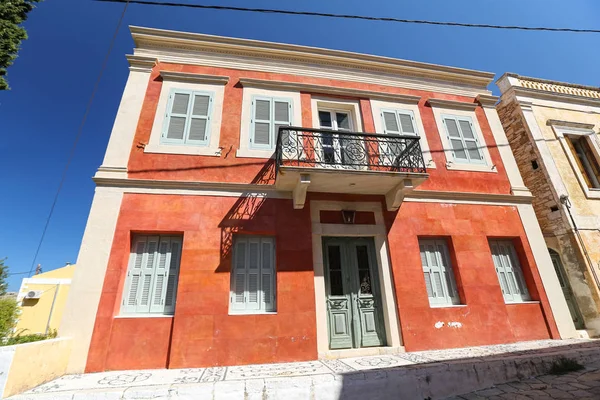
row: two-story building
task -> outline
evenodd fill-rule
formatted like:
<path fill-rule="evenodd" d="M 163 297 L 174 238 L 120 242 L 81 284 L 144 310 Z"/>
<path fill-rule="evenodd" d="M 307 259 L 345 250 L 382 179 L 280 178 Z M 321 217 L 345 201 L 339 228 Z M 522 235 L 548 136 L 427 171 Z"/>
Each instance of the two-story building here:
<path fill-rule="evenodd" d="M 497 109 L 526 185 L 534 194 L 534 207 L 574 322 L 578 329 L 585 329 L 593 336 L 600 334 L 600 170 L 600 143 L 597 135 L 600 130 L 600 88 L 590 87 L 521 76 L 509 73 L 504 75 L 497 81 L 503 95 Z"/>
<path fill-rule="evenodd" d="M 496 99 L 487 88 L 495 74 L 349 52 L 198 34 L 132 27 L 135 49 L 129 60 L 130 72 L 103 162 L 94 178 L 97 186 L 60 335 L 74 338 L 69 371 L 193 367 L 278 362 L 478 345 L 577 336 L 532 206 L 532 196 L 523 183 L 495 108 Z"/>

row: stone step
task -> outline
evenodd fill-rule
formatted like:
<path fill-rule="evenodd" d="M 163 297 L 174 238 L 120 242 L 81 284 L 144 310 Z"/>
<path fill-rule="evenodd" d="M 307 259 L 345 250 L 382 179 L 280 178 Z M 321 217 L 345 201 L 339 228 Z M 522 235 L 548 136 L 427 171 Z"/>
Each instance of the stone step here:
<path fill-rule="evenodd" d="M 554 362 L 563 357 L 573 359 L 584 365 L 600 359 L 600 341 L 547 341 L 542 343 L 546 347 L 513 345 L 487 346 L 476 348 L 408 353 L 385 356 L 362 357 L 357 359 L 333 360 L 283 364 L 271 364 L 240 367 L 219 367 L 203 369 L 176 370 L 130 371 L 66 376 L 41 386 L 28 393 L 12 397 L 13 400 L 20 400 L 147 399 L 181 400 L 186 399 L 242 400 L 301 399 L 328 400 L 441 399 L 492 387 L 496 385 L 545 374 Z M 77 383 L 86 380 L 99 379 L 98 383 L 107 386 L 100 389 L 82 387 L 76 391 Z M 486 354 L 501 347 L 517 349 L 509 353 Z M 478 354 L 472 349 L 479 349 L 482 356 L 466 357 L 471 354 Z M 350 368 L 362 364 L 365 369 Z M 153 380 L 146 377 L 153 373 Z M 391 365 L 385 369 L 381 365 Z"/>

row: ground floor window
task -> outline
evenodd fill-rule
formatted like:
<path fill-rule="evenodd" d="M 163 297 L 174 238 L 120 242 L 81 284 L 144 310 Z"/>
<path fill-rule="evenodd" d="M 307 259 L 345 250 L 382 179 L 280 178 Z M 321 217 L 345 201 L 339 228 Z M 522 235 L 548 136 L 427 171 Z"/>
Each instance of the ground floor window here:
<path fill-rule="evenodd" d="M 530 300 L 530 297 L 524 279 L 521 267 L 513 243 L 509 240 L 489 240 L 493 260 L 503 294 L 506 302 L 518 302 Z"/>
<path fill-rule="evenodd" d="M 182 236 L 161 236 L 135 235 L 133 238 L 121 309 L 121 314 L 173 314 L 175 309 L 176 293 L 180 262 L 182 243 Z"/>
<path fill-rule="evenodd" d="M 275 291 L 275 274 L 274 239 L 269 237 L 251 236 L 235 236 L 233 250 L 233 261 L 231 277 L 230 302 L 230 313 L 251 314 L 270 312 L 276 312 Z"/>
<path fill-rule="evenodd" d="M 429 300 L 431 306 L 450 305 L 460 304 L 460 299 L 457 290 L 453 269 L 451 264 L 447 242 L 443 239 L 420 239 L 419 243 L 423 270 L 426 287 Z"/>

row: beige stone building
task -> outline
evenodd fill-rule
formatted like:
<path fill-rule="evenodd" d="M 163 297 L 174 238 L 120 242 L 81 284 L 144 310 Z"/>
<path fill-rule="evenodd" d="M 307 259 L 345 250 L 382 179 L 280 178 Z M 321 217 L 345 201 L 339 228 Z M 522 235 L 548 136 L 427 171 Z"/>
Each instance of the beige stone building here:
<path fill-rule="evenodd" d="M 577 85 L 521 76 L 507 73 L 496 82 L 502 93 L 497 109 L 525 183 L 535 196 L 533 204 L 555 268 L 576 327 L 596 337 L 600 333 L 600 177 L 600 88 Z"/>

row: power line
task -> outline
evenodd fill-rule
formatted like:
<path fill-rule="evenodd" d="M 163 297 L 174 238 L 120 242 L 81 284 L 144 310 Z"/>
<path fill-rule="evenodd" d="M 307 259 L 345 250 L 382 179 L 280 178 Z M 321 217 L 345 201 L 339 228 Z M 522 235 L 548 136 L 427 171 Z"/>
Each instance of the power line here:
<path fill-rule="evenodd" d="M 565 32 L 578 33 L 600 33 L 600 29 L 555 28 L 547 27 L 535 27 L 504 25 L 463 23 L 457 22 L 437 21 L 423 20 L 403 19 L 387 17 L 379 17 L 341 14 L 301 11 L 295 11 L 275 9 L 252 8 L 228 6 L 206 5 L 184 3 L 151 1 L 141 0 L 92 0 L 94 1 L 105 2 L 128 3 L 145 5 L 207 9 L 235 11 L 295 15 L 364 20 L 403 23 L 431 25 L 461 27 L 499 29 L 533 31 Z"/>
<path fill-rule="evenodd" d="M 78 143 L 82 135 L 83 130 L 101 79 L 106 68 L 108 60 L 114 46 L 116 39 L 118 33 L 130 1 L 124 0 L 125 5 L 119 19 L 115 30 L 110 42 L 108 50 L 105 56 L 91 94 L 86 107 L 82 120 L 80 124 L 73 144 L 65 166 L 55 195 L 46 221 L 33 259 L 31 267 L 27 274 L 30 276 L 33 270 L 46 233 L 60 193 L 62 189 Z M 20 273 L 14 273 L 10 275 L 22 274 Z"/>

